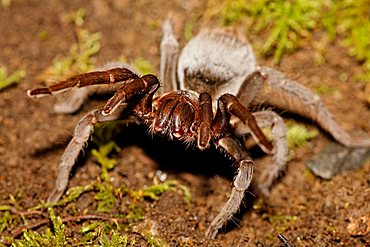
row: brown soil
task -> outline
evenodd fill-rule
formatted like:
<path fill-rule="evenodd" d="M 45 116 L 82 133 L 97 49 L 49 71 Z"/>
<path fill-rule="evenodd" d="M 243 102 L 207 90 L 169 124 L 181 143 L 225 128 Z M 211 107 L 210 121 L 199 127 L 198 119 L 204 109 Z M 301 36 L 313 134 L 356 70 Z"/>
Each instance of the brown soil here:
<path fill-rule="evenodd" d="M 186 204 L 180 192 L 166 192 L 156 201 L 145 203 L 146 219 L 135 223 L 137 231 L 149 226 L 154 228 L 158 238 L 172 246 L 253 246 L 280 245 L 276 235 L 282 232 L 295 246 L 365 246 L 370 244 L 370 235 L 351 236 L 347 227 L 352 222 L 370 214 L 369 204 L 370 164 L 358 170 L 339 175 L 328 181 L 316 178 L 307 171 L 305 163 L 313 154 L 318 153 L 329 137 L 322 132 L 308 146 L 294 150 L 287 172 L 272 190 L 270 198 L 264 199 L 260 196 L 246 195 L 247 201 L 241 212 L 229 226 L 212 241 L 205 240 L 203 236 L 207 227 L 228 197 L 234 169 L 229 161 L 215 152 L 209 151 L 204 154 L 193 150 L 185 150 L 184 146 L 158 138 L 150 139 L 141 128 L 124 130 L 128 139 L 122 142 L 122 151 L 117 155 L 118 165 L 110 174 L 119 185 L 135 189 L 152 184 L 157 170 L 161 170 L 190 188 L 192 196 L 191 205 Z M 55 101 L 53 97 L 34 100 L 27 98 L 25 91 L 40 85 L 36 78 L 52 61 L 59 54 L 67 55 L 74 40 L 73 27 L 60 19 L 62 15 L 76 11 L 80 6 L 88 10 L 84 27 L 92 32 L 102 32 L 102 48 L 96 59 L 97 65 L 116 60 L 121 54 L 130 59 L 141 57 L 147 59 L 158 68 L 159 62 L 160 23 L 170 12 L 176 21 L 176 33 L 182 38 L 184 25 L 194 11 L 201 12 L 205 2 L 189 1 L 121 1 L 115 0 L 107 2 L 102 0 L 87 1 L 20 1 L 12 0 L 10 9 L 0 8 L 0 65 L 6 65 L 10 72 L 20 68 L 27 72 L 26 78 L 19 84 L 0 92 L 0 204 L 8 204 L 9 194 L 17 196 L 20 206 L 27 208 L 37 204 L 46 197 L 53 187 L 59 159 L 71 135 L 73 128 L 84 113 L 101 102 L 90 102 L 76 115 L 55 115 L 51 108 Z M 360 64 L 346 55 L 346 51 L 338 43 L 328 47 L 325 64 L 317 65 L 314 61 L 315 53 L 310 45 L 284 58 L 278 67 L 312 89 L 323 83 L 338 89 L 335 93 L 323 94 L 323 100 L 344 128 L 352 132 L 360 130 L 370 134 L 370 111 L 363 99 L 364 85 L 351 79 L 360 71 Z M 72 175 L 69 186 L 89 184 L 99 176 L 100 168 L 87 150 L 83 159 Z M 87 193 L 76 205 L 80 211 L 88 210 L 93 200 Z M 257 172 L 265 164 L 271 163 L 271 158 L 264 156 L 255 159 Z M 79 231 L 80 224 L 67 224 L 69 235 Z M 68 210 L 58 210 L 58 215 L 68 217 Z M 40 39 L 40 31 L 49 33 L 46 40 Z M 260 60 L 260 64 L 271 64 L 270 60 Z M 195 28 L 199 29 L 201 25 L 195 24 Z M 315 126 L 308 122 L 310 129 Z"/>

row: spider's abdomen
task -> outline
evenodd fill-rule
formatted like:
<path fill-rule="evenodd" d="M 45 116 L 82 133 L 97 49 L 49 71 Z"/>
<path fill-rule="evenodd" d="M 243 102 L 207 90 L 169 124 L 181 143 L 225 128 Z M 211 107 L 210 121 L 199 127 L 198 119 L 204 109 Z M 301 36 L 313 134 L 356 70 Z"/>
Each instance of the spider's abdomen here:
<path fill-rule="evenodd" d="M 178 91 L 169 93 L 155 100 L 153 107 L 153 111 L 151 125 L 150 127 L 152 131 L 172 138 L 189 141 L 194 135 L 197 123 L 198 115 L 198 104 L 195 95 L 192 95 L 188 92 L 182 91 Z"/>
<path fill-rule="evenodd" d="M 251 47 L 242 36 L 235 33 L 235 31 L 218 29 L 216 30 L 202 32 L 192 39 L 183 49 L 179 58 L 178 69 L 178 76 L 181 89 L 190 89 L 197 92 L 208 92 L 215 100 L 219 96 L 225 93 L 236 95 L 244 79 L 255 70 L 255 58 Z"/>

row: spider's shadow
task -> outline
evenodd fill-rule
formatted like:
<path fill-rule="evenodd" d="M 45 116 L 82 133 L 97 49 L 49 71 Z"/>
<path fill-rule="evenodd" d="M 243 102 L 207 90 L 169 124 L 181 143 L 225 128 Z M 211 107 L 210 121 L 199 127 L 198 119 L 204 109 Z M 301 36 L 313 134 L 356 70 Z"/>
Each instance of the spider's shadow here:
<path fill-rule="evenodd" d="M 201 151 L 195 146 L 187 147 L 187 145 L 179 141 L 169 139 L 157 135 L 153 136 L 149 135 L 145 126 L 131 126 L 121 130 L 119 134 L 115 137 L 115 141 L 122 147 L 124 146 L 135 145 L 141 147 L 149 157 L 156 161 L 160 170 L 173 174 L 185 172 L 197 175 L 204 176 L 206 180 L 203 187 L 207 188 L 208 179 L 217 175 L 227 178 L 231 183 L 236 174 L 236 169 L 235 162 L 227 157 L 216 149 L 213 144 L 208 150 Z M 257 190 L 252 187 L 247 190 L 252 192 L 246 192 L 245 197 L 238 213 L 234 215 L 232 220 L 223 228 L 226 232 L 238 226 L 238 222 L 240 222 L 245 212 L 250 211 L 256 197 L 254 194 Z M 265 155 L 261 149 L 257 146 L 249 151 L 252 156 L 253 160 Z M 231 190 L 231 187 L 226 188 Z"/>
<path fill-rule="evenodd" d="M 133 145 L 141 147 L 147 155 L 158 163 L 158 169 L 168 172 L 173 173 L 187 172 L 197 175 L 202 175 L 208 178 L 218 175 L 226 178 L 232 181 L 236 173 L 236 167 L 235 162 L 227 157 L 216 149 L 214 145 L 204 151 L 200 151 L 195 145 L 189 147 L 185 144 L 176 140 L 169 140 L 165 137 L 156 135 L 152 136 L 147 133 L 147 128 L 144 126 L 130 126 L 121 131 L 115 138 L 116 143 L 121 147 Z M 249 151 L 254 159 L 264 155 L 262 151 L 257 147 Z"/>

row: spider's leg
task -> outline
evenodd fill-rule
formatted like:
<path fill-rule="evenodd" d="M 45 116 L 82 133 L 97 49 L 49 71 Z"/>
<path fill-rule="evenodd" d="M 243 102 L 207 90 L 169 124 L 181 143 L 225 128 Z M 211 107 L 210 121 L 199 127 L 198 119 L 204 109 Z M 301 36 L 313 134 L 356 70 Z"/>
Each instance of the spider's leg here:
<path fill-rule="evenodd" d="M 209 147 L 211 136 L 211 126 L 213 118 L 212 105 L 212 100 L 211 96 L 207 93 L 201 93 L 199 96 L 200 119 L 200 122 L 198 132 L 198 137 L 197 144 L 200 150 L 203 150 Z"/>
<path fill-rule="evenodd" d="M 161 95 L 167 92 L 176 91 L 178 88 L 176 77 L 177 59 L 178 61 L 179 46 L 178 42 L 173 32 L 172 22 L 167 18 L 162 25 L 162 38 L 160 46 L 161 55 L 160 66 L 160 77 L 163 82 L 163 84 L 160 90 Z"/>
<path fill-rule="evenodd" d="M 119 109 L 115 113 L 111 115 L 107 116 L 102 115 L 102 107 L 99 108 L 88 113 L 80 120 L 75 129 L 72 140 L 70 141 L 61 158 L 59 164 L 59 170 L 54 190 L 48 197 L 47 202 L 54 202 L 58 201 L 64 192 L 67 186 L 69 179 L 69 174 L 79 155 L 79 154 L 86 144 L 92 133 L 95 124 L 101 122 L 116 120 L 120 117 L 120 113 L 126 108 L 126 105 L 120 105 Z"/>
<path fill-rule="evenodd" d="M 239 118 L 244 124 L 248 125 L 249 129 L 251 130 L 251 134 L 254 139 L 263 150 L 267 153 L 275 153 L 274 147 L 268 140 L 258 125 L 253 115 L 247 108 L 242 105 L 236 97 L 230 94 L 224 94 L 219 98 L 219 102 L 221 102 L 227 107 L 227 111 Z"/>
<path fill-rule="evenodd" d="M 149 74 L 143 76 L 139 78 L 134 79 L 128 83 L 122 85 L 108 101 L 104 107 L 102 111 L 102 115 L 108 115 L 112 114 L 119 105 L 123 103 L 129 102 L 134 96 L 143 95 L 146 103 L 141 103 L 146 105 L 147 107 L 151 107 L 151 100 L 153 95 L 158 88 L 160 84 L 156 76 Z M 151 97 L 144 97 L 148 92 Z"/>
<path fill-rule="evenodd" d="M 232 191 L 230 197 L 217 216 L 214 218 L 206 232 L 206 237 L 213 239 L 215 238 L 220 228 L 229 221 L 238 210 L 242 201 L 244 197 L 244 194 L 251 182 L 253 174 L 253 162 L 249 155 L 242 144 L 236 139 L 233 137 L 230 136 L 222 138 L 216 142 L 217 146 L 223 149 L 236 160 L 238 167 L 238 171 L 236 177 L 234 178 Z"/>
<path fill-rule="evenodd" d="M 259 182 L 259 187 L 261 191 L 265 196 L 269 196 L 269 189 L 274 181 L 278 177 L 280 172 L 285 170 L 287 164 L 289 151 L 286 136 L 286 127 L 284 122 L 282 118 L 276 113 L 272 111 L 262 111 L 253 113 L 259 127 L 262 128 L 271 128 L 272 132 L 273 144 L 275 149 L 275 153 L 273 155 L 274 164 L 270 167 L 262 172 Z M 248 126 L 239 121 L 234 124 L 235 134 L 239 136 L 243 136 L 251 132 Z"/>
<path fill-rule="evenodd" d="M 59 114 L 72 114 L 78 111 L 82 106 L 85 101 L 87 101 L 89 94 L 89 88 L 85 87 L 87 88 L 74 88 L 70 90 L 69 94 L 67 99 L 65 101 L 64 99 L 59 102 L 58 103 L 59 98 L 55 104 L 54 104 L 53 108 L 54 112 L 58 113 Z"/>
<path fill-rule="evenodd" d="M 370 138 L 352 138 L 349 133 L 338 124 L 332 115 L 324 105 L 319 96 L 307 88 L 301 85 L 297 82 L 288 78 L 281 71 L 266 67 L 257 68 L 267 79 L 260 91 L 260 95 L 257 96 L 258 103 L 264 102 L 271 105 L 296 113 L 314 120 L 325 130 L 331 134 L 337 141 L 348 147 L 370 147 Z"/>
<path fill-rule="evenodd" d="M 75 76 L 51 86 L 47 87 L 30 90 L 27 91 L 28 96 L 36 98 L 39 97 L 50 95 L 67 90 L 67 89 L 75 87 L 84 87 L 92 85 L 103 84 L 113 84 L 118 82 L 139 78 L 136 74 L 128 69 L 124 68 L 115 68 L 109 70 L 103 71 L 99 71 L 91 72 Z"/>
<path fill-rule="evenodd" d="M 230 120 L 230 101 L 227 100 L 227 96 L 222 95 L 218 102 L 218 106 L 216 114 L 212 124 L 212 131 L 216 146 L 227 153 L 231 157 L 235 160 L 238 166 L 238 171 L 237 175 L 234 179 L 232 191 L 230 197 L 217 216 L 214 218 L 206 232 L 206 236 L 213 239 L 216 237 L 217 233 L 222 226 L 227 223 L 238 210 L 244 197 L 244 194 L 251 182 L 253 173 L 253 161 L 242 144 L 232 135 L 230 135 L 231 131 L 229 122 Z"/>
<path fill-rule="evenodd" d="M 238 100 L 245 106 L 249 106 L 260 90 L 262 88 L 264 80 L 267 79 L 258 71 L 249 75 L 243 82 L 241 86 L 237 95 Z"/>
<path fill-rule="evenodd" d="M 54 111 L 59 114 L 71 114 L 77 112 L 81 108 L 83 103 L 87 100 L 89 95 L 96 94 L 103 95 L 115 92 L 119 85 L 119 84 L 113 84 L 95 85 L 87 87 L 79 88 L 72 88 L 68 93 L 67 98 L 63 97 L 57 100 L 57 103 L 53 107 Z M 125 68 L 134 71 L 128 64 L 124 64 L 119 62 L 111 62 L 97 69 L 96 71 L 104 71 L 115 68 Z"/>

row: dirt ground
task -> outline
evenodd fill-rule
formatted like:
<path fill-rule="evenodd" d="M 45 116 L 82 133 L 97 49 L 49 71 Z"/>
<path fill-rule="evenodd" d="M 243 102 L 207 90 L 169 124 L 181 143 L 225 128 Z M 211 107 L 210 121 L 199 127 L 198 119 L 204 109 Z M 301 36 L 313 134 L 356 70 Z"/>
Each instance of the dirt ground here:
<path fill-rule="evenodd" d="M 338 175 L 329 181 L 315 177 L 306 169 L 305 162 L 313 155 L 319 152 L 330 137 L 320 130 L 320 134 L 305 147 L 294 150 L 286 173 L 273 188 L 269 198 L 264 198 L 251 188 L 240 214 L 212 242 L 203 238 L 205 230 L 228 197 L 234 172 L 231 162 L 213 151 L 201 152 L 194 150 L 185 150 L 183 145 L 148 136 L 142 128 L 123 130 L 120 154 L 115 157 L 118 161 L 117 167 L 110 173 L 117 183 L 136 190 L 152 183 L 158 169 L 165 172 L 169 179 L 174 179 L 190 188 L 192 197 L 191 205 L 186 204 L 180 192 L 165 192 L 158 200 L 146 204 L 144 220 L 136 223 L 137 230 L 150 224 L 161 243 L 173 246 L 280 246 L 276 234 L 281 233 L 296 246 L 370 246 L 370 235 L 351 236 L 347 228 L 350 223 L 370 215 L 370 166 L 369 162 L 361 169 Z M 92 101 L 84 105 L 81 111 L 73 115 L 56 115 L 51 108 L 56 99 L 52 97 L 33 100 L 26 96 L 26 90 L 42 85 L 36 78 L 48 66 L 58 54 L 68 55 L 70 46 L 75 42 L 71 25 L 60 20 L 62 15 L 73 12 L 82 7 L 87 10 L 84 27 L 92 32 L 102 32 L 101 50 L 96 59 L 97 66 L 115 60 L 122 54 L 129 59 L 140 57 L 147 59 L 159 69 L 160 22 L 170 13 L 176 21 L 176 32 L 183 46 L 183 28 L 192 13 L 202 11 L 205 5 L 204 1 L 138 1 L 122 0 L 64 1 L 12 0 L 10 9 L 0 8 L 0 64 L 6 66 L 10 72 L 21 68 L 28 74 L 19 84 L 0 92 L 0 204 L 7 204 L 10 195 L 16 195 L 20 206 L 27 208 L 35 205 L 45 199 L 54 186 L 58 162 L 76 124 L 83 114 L 103 102 Z M 353 76 L 360 71 L 360 65 L 347 55 L 338 42 L 327 48 L 326 63 L 319 65 L 315 63 L 311 45 L 283 58 L 278 68 L 312 89 L 323 83 L 338 90 L 333 93 L 323 94 L 323 100 L 343 127 L 351 132 L 362 131 L 370 135 L 370 110 L 363 99 L 364 85 L 354 81 Z M 71 175 L 69 187 L 88 184 L 99 176 L 100 168 L 87 149 L 83 160 Z M 254 153 L 257 173 L 266 164 L 271 163 L 271 157 Z M 88 194 L 79 205 L 81 211 L 90 209 Z M 67 223 L 68 233 L 73 237 L 73 231 L 78 232 L 80 225 Z M 68 216 L 68 210 L 60 210 L 56 213 L 62 217 Z M 48 39 L 41 39 L 39 34 L 45 30 L 48 34 Z M 273 61 L 259 59 L 260 64 L 271 65 Z M 312 122 L 306 121 L 308 128 L 316 128 Z M 196 23 L 194 27 L 197 31 L 201 26 Z"/>

